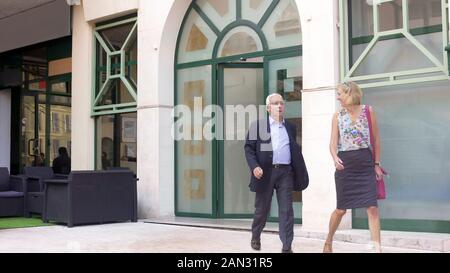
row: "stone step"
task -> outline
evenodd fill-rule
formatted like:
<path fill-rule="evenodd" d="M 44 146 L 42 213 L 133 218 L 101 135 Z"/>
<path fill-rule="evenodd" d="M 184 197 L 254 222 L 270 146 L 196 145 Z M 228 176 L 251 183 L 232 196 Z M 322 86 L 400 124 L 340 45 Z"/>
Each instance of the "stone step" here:
<path fill-rule="evenodd" d="M 381 245 L 388 247 L 407 248 L 427 251 L 450 252 L 450 234 L 416 232 L 393 231 L 381 231 Z M 368 244 L 370 241 L 370 234 L 368 230 L 349 229 L 351 230 L 338 230 L 335 235 L 334 240 L 360 244 Z M 311 231 L 305 230 L 300 227 L 294 229 L 295 236 L 325 240 L 327 235 L 327 231 Z"/>
<path fill-rule="evenodd" d="M 450 252 L 450 234 L 415 232 L 393 231 L 381 231 L 382 246 L 386 247 L 405 248 L 427 251 L 440 252 Z M 250 231 L 252 219 L 215 219 L 201 218 L 179 217 L 165 217 L 163 218 L 147 219 L 142 222 L 151 223 L 187 226 L 208 228 L 212 228 L 233 230 Z M 368 230 L 352 229 L 347 230 L 338 230 L 333 240 L 358 244 L 368 244 L 370 241 L 370 234 Z M 306 230 L 300 225 L 296 224 L 294 228 L 295 237 L 301 237 L 315 239 L 325 240 L 327 235 L 327 231 Z M 278 233 L 278 223 L 272 222 L 268 222 L 263 232 Z"/>

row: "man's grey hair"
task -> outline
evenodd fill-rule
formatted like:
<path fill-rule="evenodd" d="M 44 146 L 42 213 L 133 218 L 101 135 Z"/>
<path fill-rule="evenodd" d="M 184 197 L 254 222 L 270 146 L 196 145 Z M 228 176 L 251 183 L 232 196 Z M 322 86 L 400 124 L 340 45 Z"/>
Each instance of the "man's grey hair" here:
<path fill-rule="evenodd" d="M 267 107 L 270 103 L 270 99 L 275 96 L 279 96 L 284 100 L 282 96 L 278 93 L 273 93 L 269 95 L 268 95 L 266 99 L 266 105 Z"/>

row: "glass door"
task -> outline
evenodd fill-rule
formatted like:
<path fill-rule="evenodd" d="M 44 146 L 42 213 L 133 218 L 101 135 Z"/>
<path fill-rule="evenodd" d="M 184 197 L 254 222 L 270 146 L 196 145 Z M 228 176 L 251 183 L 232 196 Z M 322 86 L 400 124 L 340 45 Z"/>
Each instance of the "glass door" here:
<path fill-rule="evenodd" d="M 254 202 L 255 194 L 249 190 L 248 186 L 250 177 L 249 169 L 246 161 L 244 152 L 245 136 L 250 124 L 258 117 L 257 115 L 252 117 L 243 110 L 246 106 L 257 107 L 264 104 L 264 94 L 263 63 L 236 63 L 234 64 L 225 64 L 219 65 L 219 102 L 223 110 L 224 123 L 224 140 L 219 140 L 219 179 L 218 196 L 219 200 L 218 213 L 219 217 L 246 218 L 251 218 L 254 212 Z M 241 110 L 236 109 L 238 104 Z M 239 126 L 239 122 L 244 125 L 246 126 Z M 225 117 L 231 116 L 229 120 Z M 230 113 L 230 111 L 235 111 L 235 113 Z"/>
<path fill-rule="evenodd" d="M 45 120 L 46 98 L 44 94 L 35 93 L 31 92 L 27 92 L 22 95 L 21 107 L 20 111 L 21 115 L 21 119 L 20 134 L 21 138 L 20 149 L 20 160 L 21 172 L 25 166 L 43 166 L 46 164 L 45 155 Z"/>
<path fill-rule="evenodd" d="M 65 147 L 71 156 L 71 97 L 65 96 L 51 96 L 50 100 L 50 104 L 48 109 L 50 112 L 49 132 L 48 136 L 46 155 L 47 153 L 49 159 L 48 164 L 51 165 L 53 161 L 58 155 L 58 149 L 61 147 Z"/>
<path fill-rule="evenodd" d="M 67 148 L 70 157 L 71 151 L 71 97 L 67 96 L 50 95 L 48 96 L 39 92 L 26 91 L 22 93 L 20 105 L 20 145 L 19 152 L 20 168 L 19 172 L 22 173 L 24 167 L 33 166 L 52 166 L 52 162 L 58 155 L 58 150 L 61 146 Z"/>
<path fill-rule="evenodd" d="M 270 94 L 276 92 L 280 94 L 284 97 L 286 103 L 285 108 L 285 119 L 296 126 L 297 130 L 297 138 L 296 140 L 298 144 L 302 144 L 302 95 L 301 91 L 303 87 L 302 58 L 297 51 L 285 54 L 269 56 L 265 59 L 267 63 L 268 77 L 266 84 Z M 294 215 L 296 223 L 301 223 L 302 213 L 302 192 L 293 192 L 293 203 Z M 269 221 L 277 221 L 278 217 L 278 205 L 275 192 L 274 194 L 269 215 Z"/>

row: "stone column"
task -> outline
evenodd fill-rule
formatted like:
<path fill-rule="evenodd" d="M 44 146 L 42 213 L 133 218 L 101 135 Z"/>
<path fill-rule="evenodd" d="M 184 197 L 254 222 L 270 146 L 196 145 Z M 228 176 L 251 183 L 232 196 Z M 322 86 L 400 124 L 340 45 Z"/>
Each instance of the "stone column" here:
<path fill-rule="evenodd" d="M 86 22 L 83 6 L 73 6 L 73 13 L 72 58 L 72 133 L 71 137 L 72 145 L 71 162 L 72 170 L 94 170 L 94 121 L 91 117 L 92 79 L 93 74 L 92 70 L 93 40 L 93 25 Z"/>
<path fill-rule="evenodd" d="M 171 135 L 172 118 L 171 114 L 174 102 L 174 61 L 176 42 L 181 23 L 191 1 L 182 0 L 170 1 L 140 1 L 138 17 L 138 132 L 138 176 L 140 180 L 138 184 L 139 218 L 174 216 L 174 166 L 175 162 L 174 153 L 174 142 Z"/>
<path fill-rule="evenodd" d="M 8 89 L 4 90 L 0 90 L 0 150 L 2 151 L 0 154 L 0 167 L 6 167 L 10 168 L 10 164 L 11 132 L 11 91 Z"/>
<path fill-rule="evenodd" d="M 334 87 L 339 81 L 338 21 L 338 1 L 320 0 L 315 1 L 303 0 L 297 0 L 302 26 L 303 58 L 303 96 L 302 100 L 303 132 L 303 151 L 310 178 L 310 185 L 303 193 L 303 209 L 302 213 L 304 230 L 315 231 L 326 231 L 331 213 L 335 208 L 336 202 L 334 174 L 334 165 L 329 150 L 329 146 L 331 131 L 332 115 L 336 112 L 338 105 L 336 101 Z M 351 214 L 349 210 L 341 224 L 340 228 L 351 228 Z"/>

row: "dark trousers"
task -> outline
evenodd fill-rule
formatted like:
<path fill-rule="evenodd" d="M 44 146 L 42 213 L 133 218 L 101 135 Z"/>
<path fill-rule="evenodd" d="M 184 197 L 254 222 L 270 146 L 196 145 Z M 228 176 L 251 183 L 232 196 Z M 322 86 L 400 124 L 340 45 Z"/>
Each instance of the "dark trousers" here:
<path fill-rule="evenodd" d="M 276 190 L 278 204 L 279 222 L 279 236 L 285 250 L 290 250 L 293 239 L 293 235 L 294 217 L 292 196 L 293 186 L 293 173 L 291 166 L 277 168 L 273 168 L 271 176 L 270 183 L 265 191 L 261 192 L 256 192 L 255 203 L 255 211 L 252 226 L 252 240 L 259 240 L 262 232 L 267 220 L 270 211 L 272 198 L 274 189 Z"/>

